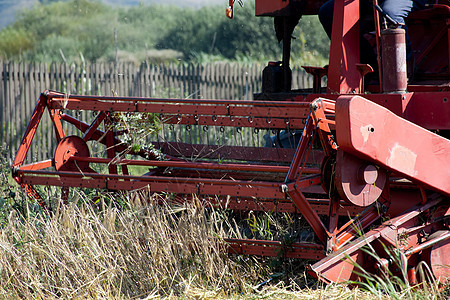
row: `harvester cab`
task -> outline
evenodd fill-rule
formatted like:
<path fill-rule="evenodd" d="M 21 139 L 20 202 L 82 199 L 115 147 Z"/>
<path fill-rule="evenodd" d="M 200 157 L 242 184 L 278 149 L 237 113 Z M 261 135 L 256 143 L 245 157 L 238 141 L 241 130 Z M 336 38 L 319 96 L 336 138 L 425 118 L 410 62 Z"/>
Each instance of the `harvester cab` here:
<path fill-rule="evenodd" d="M 72 95 L 49 91 L 41 94 L 13 165 L 14 178 L 34 198 L 46 205 L 35 189 L 35 185 L 61 186 L 63 199 L 69 199 L 71 188 L 162 192 L 174 195 L 174 201 L 190 201 L 195 194 L 204 202 L 241 212 L 258 211 L 300 214 L 314 233 L 314 239 L 305 241 L 298 236 L 291 236 L 289 244 L 276 234 L 271 241 L 255 238 L 227 239 L 229 253 L 308 259 L 318 261 L 308 267 L 311 274 L 328 283 L 360 279 L 357 270 L 361 268 L 368 272 L 400 272 L 399 267 L 391 263 L 386 248 L 393 247 L 400 252 L 411 282 L 416 280 L 415 269 L 422 261 L 426 262 L 437 279 L 443 282 L 450 278 L 450 237 L 450 142 L 447 137 L 450 130 L 449 21 L 450 12 L 448 4 L 434 4 L 409 15 L 407 20 L 414 64 L 412 74 L 407 81 L 404 33 L 395 31 L 382 35 L 378 11 L 374 10 L 377 56 L 376 65 L 361 63 L 359 24 L 360 18 L 360 1 L 334 0 L 329 66 L 304 67 L 314 78 L 314 88 L 295 90 L 291 89 L 290 48 L 292 31 L 302 15 L 316 14 L 324 1 L 300 0 L 256 0 L 256 15 L 273 17 L 277 37 L 283 44 L 282 62 L 271 62 L 263 72 L 262 93 L 256 94 L 253 100 L 165 99 Z M 55 155 L 43 161 L 25 163 L 38 125 L 46 110 L 52 120 L 56 147 Z M 138 120 L 137 125 L 153 121 L 155 134 L 146 135 L 144 146 L 136 147 L 126 138 L 132 131 L 124 120 Z M 263 136 L 286 133 L 289 147 L 270 147 Z M 90 111 L 94 117 L 81 121 L 72 115 L 74 111 Z M 378 69 L 377 84 L 364 83 L 365 76 Z M 142 174 L 131 174 L 129 166 L 144 166 L 152 169 Z M 226 15 L 234 17 L 234 1 L 230 0 Z M 377 256 L 367 254 L 363 248 L 369 244 Z M 327 87 L 321 86 L 323 76 L 327 76 Z"/>

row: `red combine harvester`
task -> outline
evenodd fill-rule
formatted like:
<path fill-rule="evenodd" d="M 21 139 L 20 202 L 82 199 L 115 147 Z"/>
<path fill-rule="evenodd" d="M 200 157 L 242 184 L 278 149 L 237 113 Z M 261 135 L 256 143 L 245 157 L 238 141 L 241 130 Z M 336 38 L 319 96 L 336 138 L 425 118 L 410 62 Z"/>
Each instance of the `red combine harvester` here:
<path fill-rule="evenodd" d="M 310 273 L 327 283 L 358 279 L 355 262 L 371 273 L 380 272 L 388 268 L 395 272 L 397 267 L 391 260 L 384 247 L 397 247 L 402 255 L 404 266 L 414 283 L 416 265 L 423 261 L 429 265 L 435 277 L 442 282 L 450 278 L 450 140 L 450 91 L 449 60 L 450 12 L 448 4 L 434 4 L 410 14 L 407 21 L 413 52 L 414 67 L 408 83 L 406 76 L 405 39 L 401 29 L 381 29 L 380 21 L 375 23 L 377 48 L 383 50 L 376 67 L 360 63 L 359 39 L 360 1 L 335 0 L 329 66 L 304 68 L 315 77 L 313 89 L 291 90 L 290 62 L 291 22 L 306 14 L 317 14 L 322 2 L 310 0 L 256 0 L 256 15 L 274 17 L 278 35 L 283 42 L 283 62 L 270 63 L 263 72 L 263 92 L 250 101 L 226 100 L 137 98 L 71 95 L 50 91 L 41 94 L 13 164 L 13 176 L 31 197 L 46 205 L 35 189 L 36 185 L 62 186 L 62 198 L 67 197 L 71 188 L 83 187 L 116 191 L 145 189 L 155 193 L 165 192 L 177 195 L 178 201 L 188 200 L 194 194 L 209 202 L 235 210 L 298 213 L 308 222 L 315 235 L 314 241 L 273 241 L 250 239 L 228 239 L 231 253 L 318 260 L 308 268 Z M 38 125 L 47 109 L 53 124 L 57 146 L 54 157 L 42 161 L 24 164 Z M 116 126 L 125 115 L 156 121 L 159 130 L 145 146 L 136 147 L 124 141 L 131 131 Z M 75 111 L 91 111 L 94 117 L 90 122 L 82 122 L 70 114 Z M 364 82 L 364 77 L 374 69 L 379 69 L 379 83 L 372 85 Z M 381 258 L 376 260 L 361 249 L 369 243 Z M 129 166 L 144 166 L 148 170 L 138 175 L 130 174 Z M 327 87 L 321 87 L 321 78 L 327 75 Z M 77 130 L 78 134 L 67 134 L 70 125 Z M 226 14 L 233 16 L 233 0 Z M 379 20 L 378 11 L 374 10 L 375 20 Z"/>

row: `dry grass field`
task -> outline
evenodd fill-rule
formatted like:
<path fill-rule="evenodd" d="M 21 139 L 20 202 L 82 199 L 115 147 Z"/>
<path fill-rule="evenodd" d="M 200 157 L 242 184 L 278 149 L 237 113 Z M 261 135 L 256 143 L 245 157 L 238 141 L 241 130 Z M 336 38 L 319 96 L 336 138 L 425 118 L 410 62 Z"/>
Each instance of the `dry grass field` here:
<path fill-rule="evenodd" d="M 0 195 L 0 299 L 160 299 L 336 299 L 447 299 L 449 293 L 441 292 L 432 284 L 424 288 L 418 288 L 399 285 L 393 291 L 382 287 L 370 291 L 341 285 L 326 286 L 315 283 L 307 288 L 301 285 L 307 280 L 301 268 L 296 268 L 297 261 L 288 262 L 290 272 L 264 286 L 257 285 L 271 277 L 277 269 L 270 260 L 238 256 L 231 256 L 224 253 L 223 236 L 240 236 L 234 230 L 225 212 L 200 205 L 195 202 L 179 206 L 165 204 L 165 195 L 148 197 L 143 194 L 101 194 L 96 198 L 79 191 L 68 205 L 62 205 L 57 201 L 57 191 L 43 190 L 49 200 L 54 202 L 52 213 L 43 212 L 38 206 L 27 200 L 23 193 L 11 180 L 7 164 L 3 159 L 1 177 L 2 189 Z"/>

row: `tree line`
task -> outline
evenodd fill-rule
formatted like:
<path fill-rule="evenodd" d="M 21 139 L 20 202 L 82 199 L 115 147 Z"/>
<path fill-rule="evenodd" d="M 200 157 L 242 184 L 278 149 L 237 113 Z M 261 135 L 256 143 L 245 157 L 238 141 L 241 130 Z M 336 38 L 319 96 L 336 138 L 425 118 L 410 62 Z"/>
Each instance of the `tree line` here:
<path fill-rule="evenodd" d="M 112 61 L 149 61 L 156 63 L 172 61 L 195 62 L 222 60 L 254 61 L 275 60 L 281 59 L 281 46 L 276 40 L 272 18 L 254 16 L 254 1 L 246 1 L 244 8 L 238 7 L 234 19 L 230 20 L 225 17 L 224 6 L 206 6 L 199 9 L 153 4 L 128 7 L 111 6 L 95 0 L 71 0 L 67 1 L 42 1 L 20 13 L 15 22 L 0 31 L 0 59 L 47 62 Z M 293 34 L 292 53 L 292 61 L 299 64 L 324 63 L 329 51 L 329 42 L 316 16 L 303 17 Z"/>

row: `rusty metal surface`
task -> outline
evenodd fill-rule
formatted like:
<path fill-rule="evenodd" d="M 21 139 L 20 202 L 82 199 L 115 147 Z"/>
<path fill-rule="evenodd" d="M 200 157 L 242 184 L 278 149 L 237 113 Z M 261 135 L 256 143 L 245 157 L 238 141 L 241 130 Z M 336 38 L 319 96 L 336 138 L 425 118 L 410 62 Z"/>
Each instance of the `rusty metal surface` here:
<path fill-rule="evenodd" d="M 321 259 L 325 256 L 323 246 L 319 244 L 307 243 L 306 242 L 300 243 L 301 242 L 288 243 L 280 241 L 270 241 L 246 239 L 225 239 L 225 241 L 228 245 L 228 252 L 231 254 L 238 254 L 253 255 L 277 257 L 292 258 L 297 258 L 315 260 Z"/>
<path fill-rule="evenodd" d="M 408 80 L 407 77 L 406 43 L 405 34 L 405 30 L 401 28 L 391 29 L 389 28 L 381 31 L 382 54 L 383 59 L 382 64 L 383 75 L 382 86 L 383 93 L 406 93 Z"/>
<path fill-rule="evenodd" d="M 89 148 L 85 141 L 81 138 L 77 136 L 65 136 L 59 143 L 56 149 L 54 159 L 54 163 L 56 171 L 89 172 L 90 170 L 89 165 L 89 161 L 82 161 L 76 160 L 73 158 L 80 157 L 89 157 L 90 155 Z"/>
<path fill-rule="evenodd" d="M 401 236 L 399 230 L 406 230 L 403 226 L 412 220 L 414 220 L 422 213 L 428 209 L 440 203 L 443 199 L 439 198 L 430 201 L 426 204 L 412 207 L 395 218 L 385 222 L 379 227 L 368 232 L 354 241 L 320 261 L 310 267 L 311 272 L 322 279 L 327 282 L 344 282 L 353 276 L 353 270 L 358 267 L 354 262 L 358 263 L 360 266 L 369 267 L 371 266 L 364 263 L 364 254 L 361 249 L 362 247 L 372 243 L 376 240 L 382 238 L 387 239 L 393 232 L 396 239 Z M 398 244 L 397 239 L 395 242 Z"/>
<path fill-rule="evenodd" d="M 336 187 L 343 199 L 354 205 L 361 207 L 366 207 L 372 204 L 380 197 L 387 182 L 387 175 L 385 170 L 378 168 L 374 165 L 361 160 L 339 149 L 336 158 L 336 171 L 335 175 L 336 183 Z"/>

